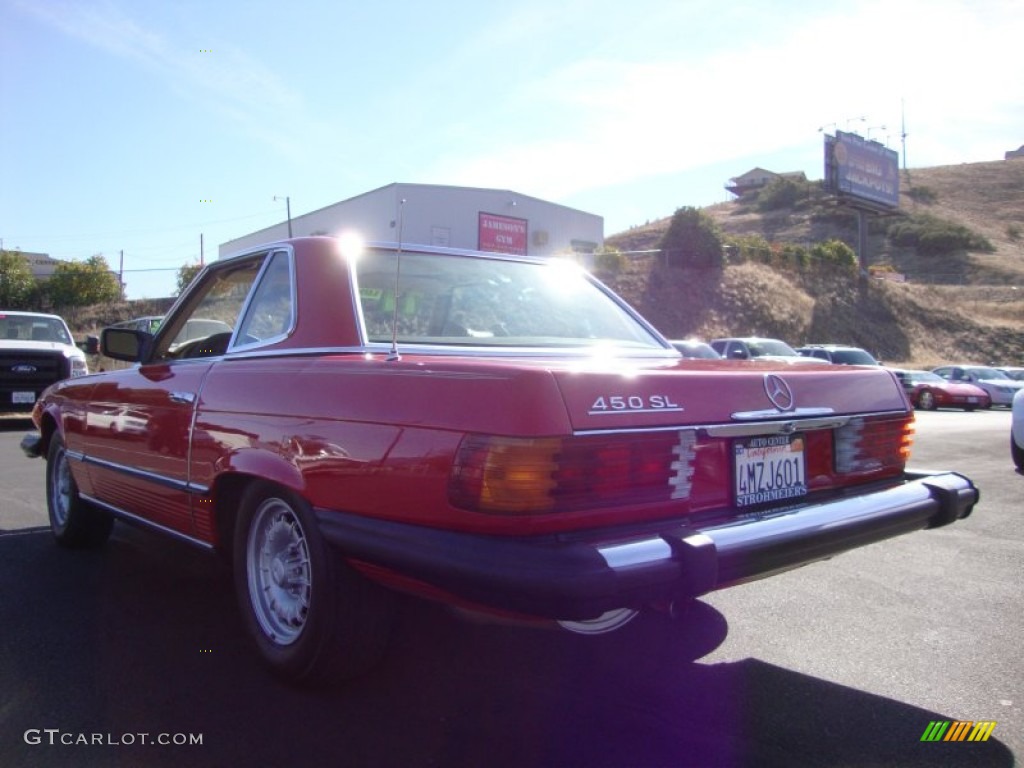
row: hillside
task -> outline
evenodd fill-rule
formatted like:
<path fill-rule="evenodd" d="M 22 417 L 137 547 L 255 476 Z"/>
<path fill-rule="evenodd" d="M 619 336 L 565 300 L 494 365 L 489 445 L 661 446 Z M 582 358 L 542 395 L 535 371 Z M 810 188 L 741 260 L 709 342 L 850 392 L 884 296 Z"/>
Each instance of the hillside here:
<path fill-rule="evenodd" d="M 617 274 L 602 274 L 602 278 L 671 338 L 758 334 L 782 338 L 793 344 L 843 342 L 863 346 L 889 362 L 931 366 L 946 362 L 964 361 L 1024 365 L 1024 160 L 1008 160 L 911 170 L 901 177 L 901 212 L 924 213 L 965 226 L 988 239 L 994 249 L 991 253 L 958 252 L 926 257 L 909 248 L 896 247 L 885 237 L 884 222 L 872 221 L 867 264 L 885 266 L 906 277 L 906 282 L 875 280 L 861 281 L 844 274 L 803 273 L 750 262 L 705 270 L 672 268 L 661 265 L 656 249 L 671 219 L 667 218 L 606 238 L 606 244 L 628 253 L 627 266 Z M 838 209 L 824 216 L 819 208 L 806 207 L 761 213 L 752 205 L 735 201 L 704 208 L 727 236 L 760 235 L 771 242 L 805 245 L 834 238 L 856 245 L 855 219 Z"/>

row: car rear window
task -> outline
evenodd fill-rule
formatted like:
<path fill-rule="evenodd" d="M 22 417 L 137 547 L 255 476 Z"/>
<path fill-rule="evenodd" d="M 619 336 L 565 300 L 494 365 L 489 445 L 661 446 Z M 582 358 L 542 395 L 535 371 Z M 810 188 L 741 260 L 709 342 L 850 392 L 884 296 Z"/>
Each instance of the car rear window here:
<path fill-rule="evenodd" d="M 424 253 L 371 250 L 359 257 L 357 264 L 358 289 L 366 337 L 369 342 L 415 344 L 521 347 L 591 347 L 604 345 L 665 350 L 664 346 L 639 320 L 571 263 L 536 262 Z"/>

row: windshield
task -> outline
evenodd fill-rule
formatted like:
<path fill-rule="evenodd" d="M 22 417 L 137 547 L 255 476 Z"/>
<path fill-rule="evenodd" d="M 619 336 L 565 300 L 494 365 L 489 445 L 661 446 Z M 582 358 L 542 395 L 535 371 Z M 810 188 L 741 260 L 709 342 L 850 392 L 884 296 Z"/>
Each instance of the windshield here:
<path fill-rule="evenodd" d="M 1006 380 L 1011 378 L 1001 371 L 993 368 L 985 367 L 977 367 L 979 368 L 968 369 L 970 373 L 980 380 Z"/>
<path fill-rule="evenodd" d="M 834 350 L 832 354 L 833 356 L 833 362 L 852 365 L 878 365 L 877 360 L 871 355 L 863 350 L 853 349 L 847 350 Z"/>
<path fill-rule="evenodd" d="M 750 342 L 748 346 L 752 357 L 769 356 L 798 356 L 798 354 L 794 349 L 784 342 L 777 340 L 762 340 L 754 342 Z"/>
<path fill-rule="evenodd" d="M 911 371 L 907 373 L 908 378 L 914 383 L 947 383 L 946 380 L 937 374 L 931 372 L 921 371 Z"/>
<path fill-rule="evenodd" d="M 369 342 L 390 343 L 394 334 L 399 343 L 515 347 L 579 347 L 610 346 L 664 350 L 660 342 L 638 321 L 572 264 L 553 261 L 545 263 L 409 252 L 396 253 L 389 251 L 369 251 L 358 258 L 357 277 L 366 338 Z"/>
<path fill-rule="evenodd" d="M 26 341 L 44 341 L 68 344 L 73 343 L 62 320 L 44 315 L 0 315 L 0 339 Z"/>

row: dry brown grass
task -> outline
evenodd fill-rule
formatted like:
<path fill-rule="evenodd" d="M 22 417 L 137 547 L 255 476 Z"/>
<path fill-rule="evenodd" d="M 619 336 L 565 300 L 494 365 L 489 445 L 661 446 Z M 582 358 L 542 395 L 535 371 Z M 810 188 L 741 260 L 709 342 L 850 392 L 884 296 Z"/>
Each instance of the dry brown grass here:
<path fill-rule="evenodd" d="M 870 237 L 870 264 L 886 264 L 908 276 L 908 282 L 864 281 L 844 275 L 779 271 L 761 264 L 740 264 L 720 270 L 684 270 L 662 267 L 656 254 L 633 255 L 625 272 L 603 278 L 671 338 L 759 334 L 782 338 L 793 344 L 836 342 L 863 346 L 888 362 L 928 367 L 950 361 L 1024 365 L 1024 159 L 911 170 L 902 181 L 902 210 L 923 212 L 964 225 L 989 239 L 996 251 L 988 254 L 962 253 L 927 259 L 908 249 L 894 249 L 878 231 Z M 774 242 L 806 244 L 834 237 L 855 244 L 855 231 L 841 220 L 825 222 L 800 212 L 762 214 L 733 202 L 705 208 L 727 235 L 761 235 Z M 628 252 L 655 249 L 669 223 L 667 218 L 605 239 L 609 244 Z M 929 203 L 918 202 L 907 193 L 915 189 L 934 199 Z"/>

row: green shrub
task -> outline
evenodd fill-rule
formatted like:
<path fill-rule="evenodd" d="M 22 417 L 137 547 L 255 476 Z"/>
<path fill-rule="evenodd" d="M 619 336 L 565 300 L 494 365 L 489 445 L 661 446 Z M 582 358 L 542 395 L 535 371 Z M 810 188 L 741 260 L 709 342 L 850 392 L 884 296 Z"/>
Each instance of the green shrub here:
<path fill-rule="evenodd" d="M 918 202 L 925 204 L 931 204 L 937 201 L 938 197 L 937 193 L 931 188 L 924 186 L 912 186 L 907 191 L 908 197 Z"/>
<path fill-rule="evenodd" d="M 856 254 L 850 246 L 841 240 L 831 239 L 814 245 L 810 250 L 810 256 L 813 262 L 817 265 L 838 267 L 844 269 L 856 270 L 858 262 Z"/>
<path fill-rule="evenodd" d="M 726 241 L 728 249 L 730 263 L 742 263 L 751 261 L 765 263 L 771 263 L 771 246 L 768 240 L 760 235 L 740 235 L 738 236 L 727 236 Z"/>
<path fill-rule="evenodd" d="M 757 209 L 763 212 L 795 207 L 799 203 L 811 197 L 811 188 L 809 182 L 801 182 L 785 178 L 777 178 L 760 190 L 757 196 Z"/>
<path fill-rule="evenodd" d="M 693 207 L 684 207 L 676 211 L 661 241 L 660 246 L 668 266 L 681 267 L 721 267 L 723 263 L 723 239 L 717 223 L 705 212 Z"/>
<path fill-rule="evenodd" d="M 902 247 L 914 247 L 922 255 L 931 256 L 962 251 L 971 251 L 991 253 L 995 250 L 993 245 L 983 236 L 961 225 L 926 214 L 902 217 L 891 223 L 888 228 L 888 236 L 891 244 Z"/>
<path fill-rule="evenodd" d="M 594 262 L 595 270 L 605 274 L 614 275 L 620 273 L 625 267 L 627 263 L 627 258 L 619 249 L 609 246 L 605 246 L 596 252 L 594 258 Z"/>

